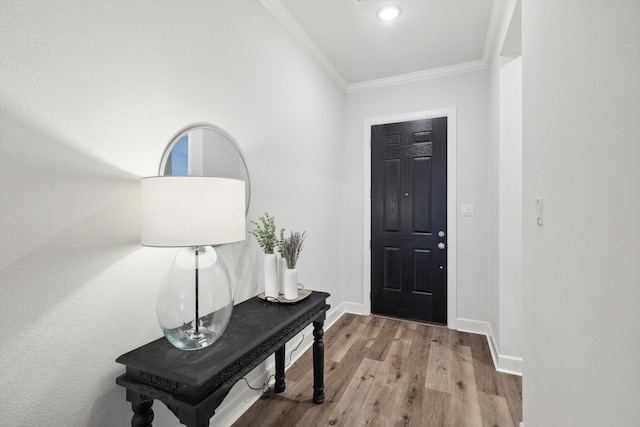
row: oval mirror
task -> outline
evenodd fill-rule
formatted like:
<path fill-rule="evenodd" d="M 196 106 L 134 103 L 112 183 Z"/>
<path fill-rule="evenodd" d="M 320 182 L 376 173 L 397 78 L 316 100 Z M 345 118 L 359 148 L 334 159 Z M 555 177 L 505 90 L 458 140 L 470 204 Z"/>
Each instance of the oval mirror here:
<path fill-rule="evenodd" d="M 250 200 L 250 180 L 247 166 L 237 142 L 225 131 L 215 126 L 208 124 L 195 124 L 184 128 L 174 136 L 165 150 L 160 164 L 159 175 L 164 176 L 210 176 L 240 179 L 246 183 L 246 212 L 248 212 Z"/>

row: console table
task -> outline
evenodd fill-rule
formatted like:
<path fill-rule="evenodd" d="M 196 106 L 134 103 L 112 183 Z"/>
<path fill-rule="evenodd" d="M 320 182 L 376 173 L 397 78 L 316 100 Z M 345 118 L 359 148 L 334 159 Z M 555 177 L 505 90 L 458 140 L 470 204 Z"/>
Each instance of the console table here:
<path fill-rule="evenodd" d="M 209 420 L 235 383 L 268 357 L 275 352 L 275 392 L 285 391 L 285 344 L 308 325 L 313 322 L 313 378 L 313 402 L 324 403 L 324 357 L 323 328 L 326 312 L 331 307 L 326 303 L 329 293 L 314 292 L 306 299 L 294 304 L 282 304 L 267 302 L 255 297 L 235 306 L 228 326 L 220 339 L 209 347 L 201 350 L 189 351 L 180 350 L 172 346 L 165 338 L 161 338 L 120 356 L 115 361 L 126 366 L 126 373 L 116 378 L 116 383 L 126 388 L 126 400 L 131 402 L 133 411 L 132 426 L 136 427 L 151 426 L 154 414 L 151 408 L 154 400 L 160 400 L 173 412 L 182 424 L 191 427 L 209 426 Z"/>

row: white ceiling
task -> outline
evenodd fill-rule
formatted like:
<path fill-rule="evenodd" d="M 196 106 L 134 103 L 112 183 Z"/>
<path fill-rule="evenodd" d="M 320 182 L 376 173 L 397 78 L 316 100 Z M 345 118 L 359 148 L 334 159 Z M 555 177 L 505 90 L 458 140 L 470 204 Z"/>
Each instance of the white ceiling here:
<path fill-rule="evenodd" d="M 435 73 L 443 74 L 486 66 L 489 52 L 493 46 L 502 0 L 487 0 L 261 0 L 274 15 L 325 67 L 338 83 L 346 87 L 382 84 L 400 79 L 419 78 Z M 383 5 L 392 3 L 401 7 L 402 13 L 396 21 L 384 22 L 375 17 L 377 10 Z"/>

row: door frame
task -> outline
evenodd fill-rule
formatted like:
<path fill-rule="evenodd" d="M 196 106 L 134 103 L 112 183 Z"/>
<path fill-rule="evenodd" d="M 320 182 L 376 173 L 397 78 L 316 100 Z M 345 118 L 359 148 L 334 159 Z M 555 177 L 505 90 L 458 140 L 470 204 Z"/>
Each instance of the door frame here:
<path fill-rule="evenodd" d="M 365 118 L 364 125 L 363 212 L 363 314 L 371 315 L 371 252 L 370 248 L 371 232 L 371 127 L 376 125 L 441 117 L 447 117 L 447 258 L 447 328 L 456 330 L 457 308 L 457 261 L 456 257 L 457 249 L 457 210 L 456 179 L 457 175 L 456 164 L 456 107 L 441 109 L 371 118 Z"/>

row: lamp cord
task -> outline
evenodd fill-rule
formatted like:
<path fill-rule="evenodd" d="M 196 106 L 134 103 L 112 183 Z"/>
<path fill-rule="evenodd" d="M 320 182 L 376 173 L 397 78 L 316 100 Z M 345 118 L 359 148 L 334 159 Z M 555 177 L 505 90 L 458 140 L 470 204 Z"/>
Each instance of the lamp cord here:
<path fill-rule="evenodd" d="M 264 299 L 269 302 L 283 304 L 289 304 L 292 302 L 290 301 L 282 301 L 276 297 L 266 296 L 265 295 Z M 306 290 L 303 284 L 298 284 L 297 289 L 300 290 Z"/>
<path fill-rule="evenodd" d="M 249 382 L 245 376 L 240 379 L 243 379 L 251 390 L 261 391 L 264 397 L 269 394 L 270 390 L 269 384 L 271 380 L 275 377 L 275 374 L 271 374 L 265 383 L 258 387 L 253 387 Z M 289 362 L 285 365 L 285 369 L 288 368 L 291 363 L 294 351 L 297 351 L 300 346 L 304 340 L 305 336 L 304 332 L 302 332 L 302 338 L 296 346 L 296 347 L 291 350 L 289 358 Z"/>

